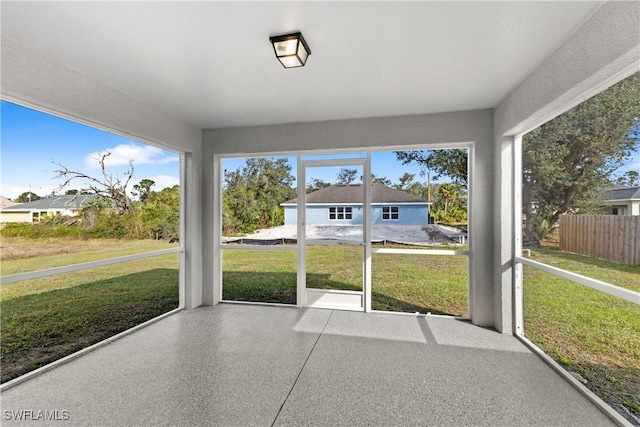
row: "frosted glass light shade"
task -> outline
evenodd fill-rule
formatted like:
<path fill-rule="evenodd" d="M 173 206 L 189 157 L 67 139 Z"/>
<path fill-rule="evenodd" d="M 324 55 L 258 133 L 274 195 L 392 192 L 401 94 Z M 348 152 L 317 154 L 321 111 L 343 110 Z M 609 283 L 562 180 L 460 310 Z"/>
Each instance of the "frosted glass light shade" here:
<path fill-rule="evenodd" d="M 274 51 L 277 58 L 285 68 L 289 68 L 300 67 L 305 65 L 308 57 L 311 53 L 309 48 L 301 33 L 295 33 L 279 36 L 270 37 L 270 40 L 273 45 Z"/>

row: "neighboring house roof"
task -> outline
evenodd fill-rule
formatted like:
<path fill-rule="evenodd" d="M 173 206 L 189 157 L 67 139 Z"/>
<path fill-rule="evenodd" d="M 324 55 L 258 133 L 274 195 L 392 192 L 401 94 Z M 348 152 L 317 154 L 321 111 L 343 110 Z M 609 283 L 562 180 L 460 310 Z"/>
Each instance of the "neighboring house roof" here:
<path fill-rule="evenodd" d="M 329 186 L 313 192 L 306 195 L 306 204 L 359 204 L 363 203 L 363 193 L 362 184 L 339 184 Z M 392 188 L 380 183 L 372 183 L 372 203 L 377 204 L 382 203 L 386 204 L 397 203 L 415 203 L 428 204 L 429 202 L 403 191 Z M 281 205 L 297 205 L 297 198 L 285 202 Z"/>
<path fill-rule="evenodd" d="M 47 198 L 43 198 L 32 202 L 19 204 L 1 209 L 4 211 L 20 211 L 43 210 L 67 210 L 81 209 L 89 204 L 98 197 L 94 195 L 69 195 L 67 196 L 56 196 Z"/>
<path fill-rule="evenodd" d="M 0 209 L 3 209 L 8 207 L 17 205 L 19 203 L 14 202 L 7 198 L 3 196 L 0 196 Z"/>
<path fill-rule="evenodd" d="M 636 199 L 640 200 L 640 187 L 614 187 L 607 190 L 603 193 L 602 198 L 603 201 L 614 200 L 631 200 Z"/>

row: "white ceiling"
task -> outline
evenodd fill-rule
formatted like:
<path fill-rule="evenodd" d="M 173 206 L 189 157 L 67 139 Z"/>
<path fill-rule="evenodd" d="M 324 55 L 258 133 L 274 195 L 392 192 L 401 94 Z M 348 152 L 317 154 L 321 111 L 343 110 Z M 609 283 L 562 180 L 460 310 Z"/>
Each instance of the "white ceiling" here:
<path fill-rule="evenodd" d="M 2 32 L 110 85 L 201 128 L 208 128 L 455 111 L 494 107 L 587 18 L 602 2 L 289 2 L 2 2 Z M 313 51 L 305 68 L 285 70 L 274 57 L 268 36 L 301 30 Z"/>

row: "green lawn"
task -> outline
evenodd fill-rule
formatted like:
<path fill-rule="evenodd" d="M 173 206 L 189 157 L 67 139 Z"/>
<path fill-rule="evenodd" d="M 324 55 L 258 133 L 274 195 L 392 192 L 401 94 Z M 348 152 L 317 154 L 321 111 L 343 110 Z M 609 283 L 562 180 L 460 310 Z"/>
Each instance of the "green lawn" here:
<path fill-rule="evenodd" d="M 0 381 L 4 382 L 121 332 L 178 307 L 178 253 L 50 277 L 6 284 L 0 287 L 0 328 L 2 339 L 0 348 L 2 375 Z M 47 254 L 40 258 L 49 258 L 50 265 L 34 256 L 16 255 L 16 249 L 7 247 L 3 238 L 3 256 L 14 259 L 3 261 L 3 275 L 8 271 L 26 271 L 60 265 L 62 254 Z M 166 244 L 151 241 L 145 243 L 120 241 L 117 250 L 118 255 L 166 248 Z M 78 241 L 75 248 L 81 251 L 83 261 L 89 261 L 105 258 L 104 246 L 91 244 L 85 241 Z M 66 264 L 76 263 L 78 252 L 68 252 Z M 61 246 L 66 247 L 74 242 L 64 241 Z M 55 246 L 49 242 L 45 252 Z M 38 268 L 30 268 L 30 264 L 36 264 Z M 98 249 L 92 253 L 91 247 Z"/>
<path fill-rule="evenodd" d="M 4 285 L 0 288 L 2 341 L 2 381 L 6 381 L 172 309 L 178 306 L 178 254 L 173 254 L 74 273 Z M 623 405 L 640 416 L 640 306 L 621 300 L 527 267 L 524 272 L 524 301 L 525 335 L 565 367 L 587 379 L 587 386 L 611 405 Z M 468 258 L 464 256 L 441 256 L 374 254 L 372 258 L 372 303 L 375 310 L 450 314 L 467 317 Z M 223 299 L 296 304 L 296 252 L 233 250 L 223 250 Z M 32 241 L 2 240 L 2 275 L 171 247 L 161 242 L 83 241 L 39 242 L 35 250 Z M 308 287 L 361 290 L 361 247 L 308 247 Z M 560 252 L 551 248 L 532 251 L 532 259 L 635 290 L 640 291 L 640 266 L 623 265 Z"/>
<path fill-rule="evenodd" d="M 467 316 L 468 259 L 464 256 L 429 256 L 419 255 L 373 254 L 372 259 L 372 308 L 376 310 L 446 314 Z M 228 300 L 270 302 L 296 304 L 296 252 L 234 250 L 223 250 L 223 299 Z M 362 249 L 344 246 L 315 246 L 307 248 L 307 287 L 312 288 L 362 290 Z"/>
<path fill-rule="evenodd" d="M 524 273 L 524 335 L 545 351 L 568 370 L 579 374 L 589 382 L 585 385 L 614 407 L 621 404 L 640 416 L 640 306 L 525 266 Z M 562 252 L 551 249 L 532 251 L 532 259 L 633 290 L 640 291 L 640 266 L 624 265 Z"/>

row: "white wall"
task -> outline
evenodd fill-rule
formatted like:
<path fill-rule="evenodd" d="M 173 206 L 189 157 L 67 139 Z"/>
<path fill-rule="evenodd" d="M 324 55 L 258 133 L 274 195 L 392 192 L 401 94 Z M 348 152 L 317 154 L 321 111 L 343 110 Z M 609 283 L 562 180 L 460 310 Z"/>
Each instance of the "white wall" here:
<path fill-rule="evenodd" d="M 528 132 L 556 116 L 621 80 L 640 68 L 640 1 L 612 1 L 604 4 L 560 46 L 548 57 L 516 88 L 495 108 L 495 129 L 498 136 L 521 134 Z"/>
<path fill-rule="evenodd" d="M 477 110 L 471 111 L 421 115 L 347 120 L 208 130 L 203 132 L 203 157 L 205 164 L 214 164 L 214 155 L 251 155 L 290 152 L 304 152 L 321 150 L 368 149 L 432 145 L 441 149 L 448 144 L 473 144 L 470 153 L 471 162 L 470 179 L 472 186 L 470 193 L 470 204 L 472 208 L 470 215 L 470 248 L 472 255 L 470 259 L 470 316 L 473 323 L 485 326 L 494 326 L 494 313 L 493 258 L 492 254 L 494 205 L 493 201 L 494 175 L 492 110 Z M 205 260 L 213 259 L 213 248 L 214 236 L 219 228 L 219 221 L 213 210 L 214 188 L 220 183 L 216 177 L 221 171 L 208 172 L 204 179 L 209 194 L 205 197 L 207 208 L 204 213 L 204 224 L 216 224 L 207 230 L 203 240 Z M 213 289 L 214 271 L 212 264 L 205 267 L 204 288 Z"/>
<path fill-rule="evenodd" d="M 186 234 L 183 238 L 186 259 L 185 274 L 187 285 L 185 303 L 188 308 L 200 305 L 202 301 L 201 280 L 202 275 L 201 224 L 201 184 L 202 168 L 201 157 L 202 135 L 200 129 L 189 125 L 179 119 L 99 82 L 89 76 L 23 45 L 3 35 L 1 42 L 1 83 L 0 87 L 2 99 L 128 137 L 165 148 L 188 153 L 186 165 L 188 185 L 186 189 Z"/>

